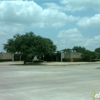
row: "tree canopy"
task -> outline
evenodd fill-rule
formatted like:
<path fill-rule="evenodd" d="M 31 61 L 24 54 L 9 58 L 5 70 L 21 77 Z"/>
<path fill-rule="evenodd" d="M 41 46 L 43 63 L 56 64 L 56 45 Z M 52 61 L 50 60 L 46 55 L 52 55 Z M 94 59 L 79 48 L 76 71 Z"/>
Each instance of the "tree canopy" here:
<path fill-rule="evenodd" d="M 100 53 L 100 47 L 99 47 L 95 49 L 95 52 Z"/>
<path fill-rule="evenodd" d="M 33 32 L 28 32 L 28 33 L 21 35 L 22 34 L 17 34 L 12 37 L 14 38 L 8 39 L 8 40 L 6 44 L 4 44 L 4 48 L 7 52 L 12 53 L 19 53 L 24 55 L 24 63 L 26 59 L 26 58 L 30 58 L 37 54 L 40 55 L 46 55 L 44 54 L 49 53 L 51 54 L 55 52 L 56 50 L 56 45 L 53 44 L 52 40 L 48 39 L 50 38 L 45 38 L 40 36 L 36 36 Z"/>
<path fill-rule="evenodd" d="M 69 48 L 61 50 L 64 52 L 62 53 L 71 53 L 72 49 Z"/>
<path fill-rule="evenodd" d="M 81 54 L 83 55 L 81 55 L 84 61 L 90 61 L 97 58 L 97 57 L 96 53 L 88 50 L 87 50 L 83 53 Z"/>
<path fill-rule="evenodd" d="M 79 46 L 75 46 L 71 49 L 69 48 L 61 50 L 65 53 L 71 53 L 72 52 L 83 53 L 87 50 L 85 49 L 87 48 Z"/>
<path fill-rule="evenodd" d="M 84 53 L 86 51 L 85 47 L 78 46 L 74 46 L 73 49 L 74 50 L 78 53 Z"/>

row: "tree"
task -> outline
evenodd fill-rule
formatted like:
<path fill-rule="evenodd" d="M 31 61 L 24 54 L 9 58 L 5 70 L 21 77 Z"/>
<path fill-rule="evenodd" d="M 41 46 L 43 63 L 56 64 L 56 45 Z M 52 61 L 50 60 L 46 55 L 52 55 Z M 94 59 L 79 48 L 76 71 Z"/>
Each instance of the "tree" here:
<path fill-rule="evenodd" d="M 98 48 L 97 49 L 96 47 L 95 52 L 100 53 L 100 47 Z"/>
<path fill-rule="evenodd" d="M 78 53 L 83 53 L 87 50 L 83 47 L 79 46 L 74 46 L 73 49 L 75 51 Z"/>
<path fill-rule="evenodd" d="M 99 59 L 100 59 L 100 47 L 99 47 L 95 49 L 95 51 Z"/>
<path fill-rule="evenodd" d="M 97 57 L 96 53 L 88 50 L 87 50 L 81 55 L 84 61 L 91 61 L 92 59 L 96 59 Z"/>
<path fill-rule="evenodd" d="M 46 55 L 44 54 L 49 53 L 51 54 L 55 52 L 56 51 L 56 47 L 50 39 L 39 36 L 37 36 L 32 32 L 28 32 L 30 33 L 27 33 L 23 35 L 18 34 L 14 35 L 15 36 L 11 39 L 8 39 L 7 43 L 5 45 L 4 43 L 4 48 L 7 52 L 12 53 L 18 53 L 23 54 L 24 58 L 24 64 L 26 64 L 26 60 L 31 58 L 35 55 L 37 54 L 40 55 Z"/>
<path fill-rule="evenodd" d="M 69 48 L 61 50 L 64 52 L 62 53 L 71 53 L 73 51 Z"/>

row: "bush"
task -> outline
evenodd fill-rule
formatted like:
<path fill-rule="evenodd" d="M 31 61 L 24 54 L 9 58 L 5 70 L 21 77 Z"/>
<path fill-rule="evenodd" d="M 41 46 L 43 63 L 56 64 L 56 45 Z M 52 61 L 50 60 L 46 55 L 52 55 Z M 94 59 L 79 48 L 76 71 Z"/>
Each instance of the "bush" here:
<path fill-rule="evenodd" d="M 12 61 L 12 59 L 0 59 L 0 62 Z"/>
<path fill-rule="evenodd" d="M 72 60 L 69 58 L 63 58 L 62 61 L 65 62 L 70 62 Z"/>
<path fill-rule="evenodd" d="M 75 62 L 79 62 L 83 61 L 82 58 L 73 58 L 74 63 Z"/>
<path fill-rule="evenodd" d="M 100 59 L 92 59 L 92 62 L 100 61 Z"/>

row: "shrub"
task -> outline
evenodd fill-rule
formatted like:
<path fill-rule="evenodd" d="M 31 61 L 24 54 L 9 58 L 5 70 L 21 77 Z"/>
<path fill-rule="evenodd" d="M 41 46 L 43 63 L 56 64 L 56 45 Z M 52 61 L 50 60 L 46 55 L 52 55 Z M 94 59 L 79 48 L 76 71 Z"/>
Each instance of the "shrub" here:
<path fill-rule="evenodd" d="M 62 61 L 65 62 L 70 62 L 72 60 L 69 58 L 63 58 Z"/>
<path fill-rule="evenodd" d="M 12 59 L 0 59 L 0 62 L 12 61 Z"/>
<path fill-rule="evenodd" d="M 74 63 L 75 62 L 79 62 L 83 61 L 82 58 L 73 58 Z"/>

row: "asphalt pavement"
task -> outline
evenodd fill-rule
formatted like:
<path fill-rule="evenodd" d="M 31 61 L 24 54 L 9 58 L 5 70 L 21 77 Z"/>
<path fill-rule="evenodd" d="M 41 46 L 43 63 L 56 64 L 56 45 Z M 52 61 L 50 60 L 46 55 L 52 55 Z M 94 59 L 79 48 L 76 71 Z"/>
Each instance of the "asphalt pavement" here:
<path fill-rule="evenodd" d="M 4 64 L 0 64 L 0 100 L 93 100 L 92 98 L 92 94 L 95 90 L 97 93 L 100 92 L 100 65 L 99 63 L 95 64 L 88 63 L 75 65 L 68 65 L 50 66 L 44 65 L 46 66 L 36 65 L 16 65 L 8 63 Z M 99 98 L 98 100 L 100 100 Z"/>

